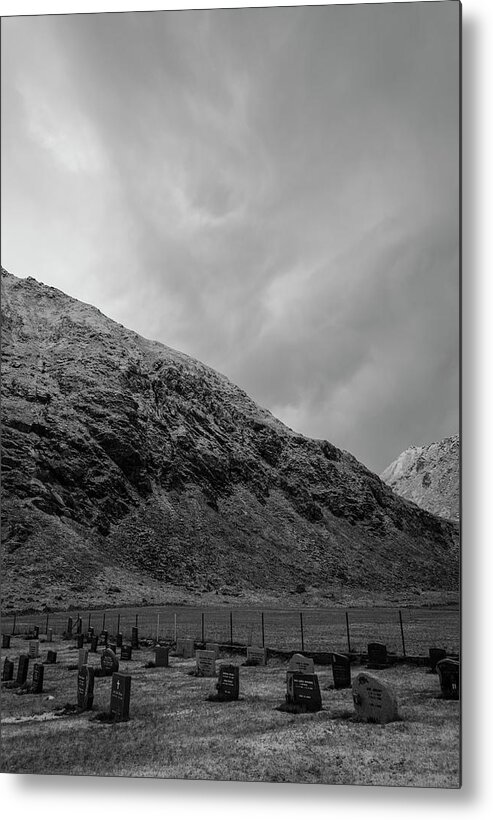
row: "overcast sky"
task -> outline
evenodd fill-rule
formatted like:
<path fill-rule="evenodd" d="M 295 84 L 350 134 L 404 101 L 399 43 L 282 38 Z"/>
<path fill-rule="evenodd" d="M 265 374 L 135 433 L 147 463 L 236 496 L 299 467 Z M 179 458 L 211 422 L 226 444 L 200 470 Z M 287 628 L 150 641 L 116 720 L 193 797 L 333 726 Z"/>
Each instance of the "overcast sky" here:
<path fill-rule="evenodd" d="M 2 20 L 2 265 L 18 276 L 32 276 L 92 305 L 133 330 L 188 353 L 225 374 L 292 428 L 343 447 L 378 473 L 410 444 L 424 444 L 458 432 L 459 396 L 459 231 L 459 99 L 458 2 L 423 3 L 12 18 Z"/>

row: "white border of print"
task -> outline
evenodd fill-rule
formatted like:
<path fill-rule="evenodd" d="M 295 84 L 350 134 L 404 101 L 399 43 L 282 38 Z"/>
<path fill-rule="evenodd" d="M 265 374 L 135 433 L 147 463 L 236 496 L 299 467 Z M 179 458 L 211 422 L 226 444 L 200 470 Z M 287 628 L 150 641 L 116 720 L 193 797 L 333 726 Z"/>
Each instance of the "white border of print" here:
<path fill-rule="evenodd" d="M 415 819 L 417 813 L 449 820 L 486 817 L 493 804 L 493 779 L 490 774 L 491 702 L 491 632 L 485 604 L 491 596 L 492 549 L 487 549 L 489 525 L 487 493 L 493 459 L 492 444 L 491 360 L 493 324 L 491 320 L 493 280 L 485 271 L 492 269 L 490 224 L 493 204 L 486 195 L 493 190 L 491 146 L 493 142 L 492 115 L 490 101 L 493 66 L 493 3 L 489 0 L 463 0 L 463 416 L 463 658 L 465 662 L 463 718 L 463 788 L 459 791 L 366 787 L 344 787 L 173 781 L 121 778 L 87 778 L 54 776 L 0 775 L 1 800 L 4 816 L 35 815 L 39 820 L 65 818 L 68 812 L 72 820 L 109 815 L 122 819 L 149 814 L 184 817 L 200 814 L 202 820 L 235 816 L 236 820 L 282 814 L 283 819 L 336 811 L 347 817 L 362 816 L 367 820 L 394 820 L 397 811 L 400 820 Z M 188 2 L 152 2 L 97 0 L 0 0 L 0 15 L 168 9 L 285 5 L 306 5 L 287 0 L 280 2 Z M 311 5 L 329 5 L 315 0 Z"/>

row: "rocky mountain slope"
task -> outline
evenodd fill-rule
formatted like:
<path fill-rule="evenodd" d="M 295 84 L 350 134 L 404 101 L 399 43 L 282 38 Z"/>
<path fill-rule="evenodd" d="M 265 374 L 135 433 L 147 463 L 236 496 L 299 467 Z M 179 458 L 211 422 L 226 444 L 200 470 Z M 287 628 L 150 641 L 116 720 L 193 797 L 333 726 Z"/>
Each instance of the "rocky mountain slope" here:
<path fill-rule="evenodd" d="M 425 510 L 448 519 L 459 521 L 460 489 L 459 467 L 460 463 L 460 444 L 458 434 L 432 444 L 419 447 L 414 446 L 406 450 L 391 464 L 383 472 L 380 477 L 400 496 L 414 502 Z"/>
<path fill-rule="evenodd" d="M 457 527 L 401 499 L 353 457 L 326 441 L 308 439 L 290 430 L 220 374 L 181 353 L 144 338 L 105 317 L 99 311 L 33 279 L 20 279 L 2 270 L 2 519 L 3 559 L 2 608 L 87 606 L 172 600 L 177 590 L 204 596 L 215 593 L 250 596 L 262 593 L 281 598 L 299 586 L 323 590 L 332 584 L 369 590 L 457 589 L 458 579 Z"/>

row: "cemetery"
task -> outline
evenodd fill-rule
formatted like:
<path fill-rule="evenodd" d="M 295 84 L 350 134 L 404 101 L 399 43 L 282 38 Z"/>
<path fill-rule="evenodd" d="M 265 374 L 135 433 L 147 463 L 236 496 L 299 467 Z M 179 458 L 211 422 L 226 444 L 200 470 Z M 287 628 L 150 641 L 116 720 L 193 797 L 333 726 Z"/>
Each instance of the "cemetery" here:
<path fill-rule="evenodd" d="M 105 774 L 173 778 L 203 778 L 343 784 L 369 784 L 455 787 L 459 782 L 459 732 L 460 710 L 459 662 L 433 647 L 420 664 L 388 654 L 386 645 L 370 640 L 366 653 L 279 652 L 256 645 L 232 647 L 186 637 L 157 642 L 137 633 L 84 634 L 85 647 L 81 647 L 76 631 L 47 634 L 38 631 L 35 649 L 23 635 L 10 635 L 9 647 L 2 651 L 2 720 L 4 771 L 73 774 L 97 774 L 99 759 L 105 759 Z"/>

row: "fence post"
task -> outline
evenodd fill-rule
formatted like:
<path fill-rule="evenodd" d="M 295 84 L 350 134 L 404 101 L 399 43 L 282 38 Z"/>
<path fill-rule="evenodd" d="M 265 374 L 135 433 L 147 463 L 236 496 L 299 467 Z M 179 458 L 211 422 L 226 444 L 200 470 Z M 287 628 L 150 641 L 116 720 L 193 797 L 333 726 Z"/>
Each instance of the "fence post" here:
<path fill-rule="evenodd" d="M 14 612 L 14 616 L 12 630 L 12 635 L 15 635 L 16 621 L 16 615 Z"/>
<path fill-rule="evenodd" d="M 91 613 L 89 613 L 88 618 L 88 633 L 91 627 Z"/>
<path fill-rule="evenodd" d="M 176 645 L 177 637 L 177 616 L 175 612 L 174 614 L 174 642 Z"/>
<path fill-rule="evenodd" d="M 159 643 L 159 628 L 160 616 L 158 611 L 157 618 L 156 637 L 156 642 Z"/>
<path fill-rule="evenodd" d="M 117 634 L 120 634 L 120 623 L 121 615 L 119 611 L 117 619 Z"/>
<path fill-rule="evenodd" d="M 262 612 L 261 615 L 262 636 L 262 647 L 265 648 L 265 638 L 264 619 L 264 612 Z"/>
<path fill-rule="evenodd" d="M 136 614 L 135 619 L 135 625 L 137 629 L 138 627 L 138 614 Z"/>
<path fill-rule="evenodd" d="M 233 614 L 231 610 L 230 612 L 230 644 L 232 647 L 233 643 Z"/>
<path fill-rule="evenodd" d="M 348 650 L 349 654 L 351 652 L 350 635 L 349 620 L 348 613 L 347 611 L 345 612 L 346 624 L 347 640 Z"/>
<path fill-rule="evenodd" d="M 302 653 L 304 650 L 304 639 L 303 620 L 303 614 L 304 613 L 300 612 L 300 620 L 301 640 L 301 645 Z"/>
<path fill-rule="evenodd" d="M 399 616 L 401 635 L 402 640 L 403 656 L 406 657 L 406 653 L 404 635 L 403 625 L 402 616 L 401 610 L 399 610 Z"/>
<path fill-rule="evenodd" d="M 102 624 L 102 631 L 106 630 L 105 629 L 106 614 L 104 611 L 103 615 Z"/>
<path fill-rule="evenodd" d="M 45 634 L 49 633 L 48 632 L 49 615 L 49 613 L 46 617 Z"/>
<path fill-rule="evenodd" d="M 205 615 L 203 611 L 201 614 L 201 638 L 203 644 L 205 641 Z"/>

